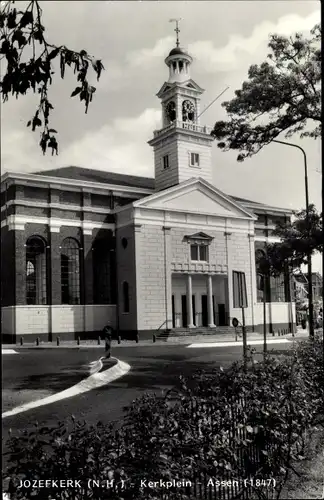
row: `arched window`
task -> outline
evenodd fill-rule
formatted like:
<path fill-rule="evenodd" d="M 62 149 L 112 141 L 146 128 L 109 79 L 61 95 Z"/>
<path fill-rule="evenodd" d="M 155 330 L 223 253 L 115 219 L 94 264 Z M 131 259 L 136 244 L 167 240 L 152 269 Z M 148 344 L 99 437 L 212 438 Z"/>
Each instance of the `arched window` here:
<path fill-rule="evenodd" d="M 26 243 L 26 303 L 29 305 L 43 305 L 47 304 L 47 277 L 46 254 L 46 244 L 44 240 L 37 236 L 29 237 Z"/>
<path fill-rule="evenodd" d="M 94 301 L 95 304 L 115 304 L 115 290 L 116 286 L 115 277 L 116 268 L 115 263 L 115 252 L 109 243 L 109 241 L 103 240 L 98 240 L 93 243 L 92 249 L 93 253 L 92 257 L 93 267 L 93 279 Z"/>
<path fill-rule="evenodd" d="M 123 282 L 122 291 L 123 289 L 123 312 L 125 313 L 129 313 L 129 285 L 127 281 Z"/>
<path fill-rule="evenodd" d="M 287 278 L 283 272 L 280 276 L 271 276 L 270 279 L 270 283 L 271 301 L 274 302 L 287 302 L 289 294 L 288 296 L 289 291 L 288 289 L 289 283 L 286 281 L 290 278 L 288 276 Z"/>
<path fill-rule="evenodd" d="M 78 242 L 72 238 L 66 238 L 63 242 L 61 248 L 61 300 L 62 304 L 80 304 L 80 248 Z"/>

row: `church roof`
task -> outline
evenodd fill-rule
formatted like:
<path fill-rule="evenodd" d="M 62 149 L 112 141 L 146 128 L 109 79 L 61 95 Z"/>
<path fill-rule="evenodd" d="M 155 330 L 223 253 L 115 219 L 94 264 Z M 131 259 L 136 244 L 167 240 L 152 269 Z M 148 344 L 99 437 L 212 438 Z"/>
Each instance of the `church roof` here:
<path fill-rule="evenodd" d="M 149 189 L 154 189 L 155 185 L 155 182 L 153 178 L 142 177 L 109 172 L 73 166 L 37 172 L 34 173 L 37 175 L 51 176 L 55 177 L 79 180 L 84 181 L 98 182 L 117 185 Z"/>
<path fill-rule="evenodd" d="M 34 174 L 39 175 L 50 176 L 75 180 L 95 182 L 124 186 L 155 190 L 155 182 L 154 178 L 136 176 L 90 169 L 74 166 L 69 166 L 56 169 L 34 172 Z M 256 210 L 260 210 L 264 211 L 271 210 L 276 210 L 276 207 L 271 206 L 258 202 L 249 200 L 239 197 L 227 195 L 229 198 L 242 204 L 242 205 L 247 204 L 251 206 Z M 290 209 L 277 208 L 277 210 L 286 210 L 287 213 L 293 211 Z"/>

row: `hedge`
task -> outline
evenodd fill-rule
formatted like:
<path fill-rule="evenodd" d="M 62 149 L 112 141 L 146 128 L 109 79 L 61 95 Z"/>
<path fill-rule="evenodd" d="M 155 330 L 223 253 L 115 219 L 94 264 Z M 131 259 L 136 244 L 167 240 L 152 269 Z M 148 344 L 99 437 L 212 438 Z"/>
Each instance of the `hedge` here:
<path fill-rule="evenodd" d="M 298 344 L 291 355 L 278 360 L 269 353 L 263 362 L 256 363 L 254 349 L 250 352 L 248 370 L 238 361 L 227 370 L 217 369 L 210 373 L 202 371 L 187 379 L 181 379 L 181 389 L 173 390 L 162 396 L 146 395 L 134 401 L 128 409 L 121 425 L 97 423 L 93 427 L 72 417 L 68 422 L 60 422 L 53 428 L 35 426 L 34 431 L 10 437 L 7 443 L 8 453 L 8 466 L 3 475 L 6 482 L 10 478 L 8 489 L 11 499 L 87 499 L 193 499 L 204 500 L 244 498 L 278 499 L 295 460 L 304 460 L 304 451 L 313 429 L 322 424 L 324 405 L 323 340 L 317 339 Z M 16 488 L 21 481 L 37 480 L 69 480 L 77 482 L 67 488 L 42 488 L 26 484 L 27 488 Z"/>

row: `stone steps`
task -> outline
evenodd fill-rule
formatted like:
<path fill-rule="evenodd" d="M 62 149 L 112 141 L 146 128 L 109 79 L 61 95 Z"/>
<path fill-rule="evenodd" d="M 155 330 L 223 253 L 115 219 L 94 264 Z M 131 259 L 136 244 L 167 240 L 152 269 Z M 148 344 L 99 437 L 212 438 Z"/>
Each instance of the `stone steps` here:
<path fill-rule="evenodd" d="M 207 337 L 209 336 L 235 334 L 235 329 L 230 326 L 223 326 L 221 327 L 210 328 L 206 327 L 186 328 L 182 327 L 178 328 L 157 331 L 156 336 L 157 339 L 164 339 L 182 337 L 186 336 L 187 337 L 205 336 Z M 241 333 L 241 329 L 238 329 L 238 333 Z"/>

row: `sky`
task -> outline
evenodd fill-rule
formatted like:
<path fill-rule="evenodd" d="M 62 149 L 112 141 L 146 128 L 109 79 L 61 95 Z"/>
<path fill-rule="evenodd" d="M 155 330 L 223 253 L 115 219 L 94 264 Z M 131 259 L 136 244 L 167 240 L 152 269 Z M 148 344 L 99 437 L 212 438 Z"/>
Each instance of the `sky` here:
<path fill-rule="evenodd" d="M 230 87 L 201 117 L 202 124 L 213 126 L 216 121 L 226 119 L 226 113 L 221 103 L 232 98 L 247 77 L 249 65 L 263 63 L 268 53 L 267 42 L 271 33 L 289 35 L 298 31 L 307 33 L 320 19 L 320 2 L 311 0 L 232 1 L 107 1 L 41 2 L 48 40 L 58 45 L 63 44 L 74 50 L 85 50 L 103 62 L 105 69 L 99 82 L 93 77 L 96 93 L 87 115 L 79 99 L 69 97 L 76 86 L 75 77 L 71 71 L 62 81 L 58 74 L 50 91 L 49 99 L 55 107 L 50 125 L 57 130 L 60 150 L 59 156 L 43 155 L 39 147 L 39 133 L 26 128 L 26 124 L 36 110 L 37 96 L 29 95 L 10 100 L 1 107 L 1 141 L 2 171 L 33 172 L 72 165 L 128 174 L 153 177 L 154 173 L 152 148 L 146 142 L 152 138 L 154 129 L 160 128 L 161 106 L 156 94 L 168 77 L 168 69 L 163 60 L 175 45 L 174 25 L 168 21 L 172 18 L 181 18 L 180 43 L 194 58 L 190 76 L 206 91 L 202 97 L 202 109 L 208 106 L 225 88 Z M 252 158 L 238 164 L 236 152 L 223 152 L 213 143 L 213 177 L 215 186 L 228 194 L 297 210 L 305 206 L 303 158 L 300 150 L 273 143 Z M 305 148 L 308 160 L 310 201 L 321 209 L 321 140 L 305 139 L 301 140 L 296 136 L 289 140 Z M 320 257 L 314 259 L 315 270 L 321 270 Z"/>

